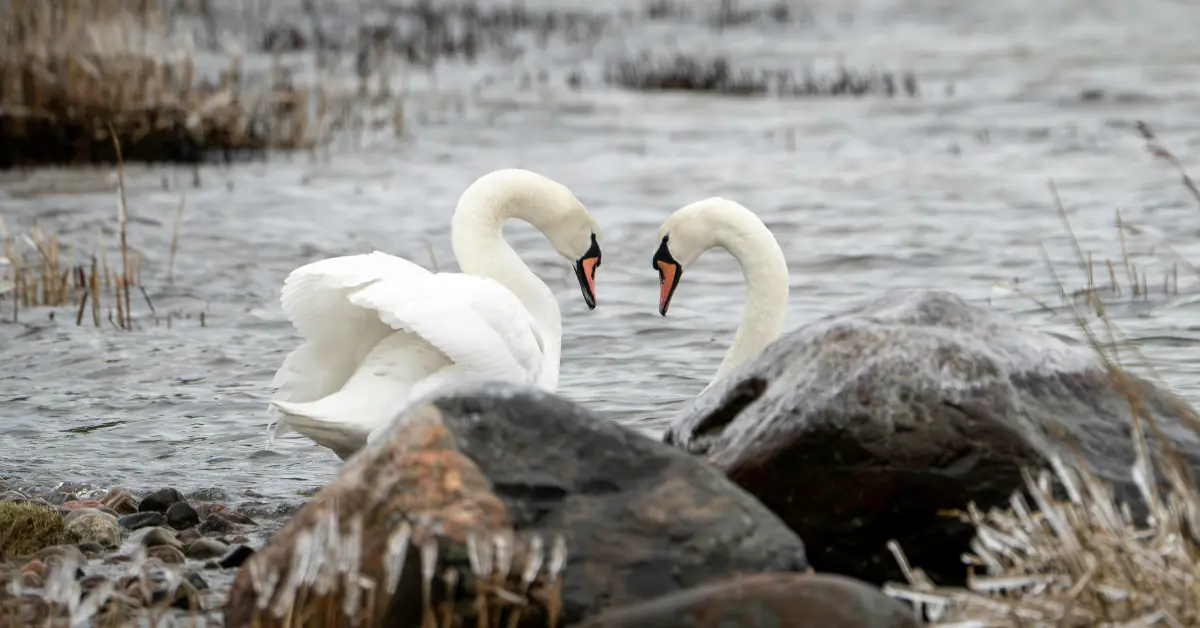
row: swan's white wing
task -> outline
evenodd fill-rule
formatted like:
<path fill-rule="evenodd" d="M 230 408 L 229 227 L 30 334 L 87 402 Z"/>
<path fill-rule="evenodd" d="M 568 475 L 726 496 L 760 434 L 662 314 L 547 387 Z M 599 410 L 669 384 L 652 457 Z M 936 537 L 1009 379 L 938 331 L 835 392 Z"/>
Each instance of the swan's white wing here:
<path fill-rule="evenodd" d="M 273 399 L 285 401 L 304 402 L 319 399 L 339 390 L 353 374 L 359 363 L 376 344 L 394 330 L 382 321 L 377 313 L 352 304 L 348 299 L 350 293 L 381 278 L 431 277 L 432 273 L 406 260 L 377 252 L 371 254 L 335 257 L 308 264 L 293 271 L 285 280 L 280 299 L 284 313 L 306 342 L 287 356 L 271 383 L 278 389 Z"/>
<path fill-rule="evenodd" d="M 337 391 L 350 378 L 360 361 L 383 338 L 397 329 L 416 333 L 473 376 L 529 382 L 535 381 L 541 369 L 543 351 L 534 321 L 517 297 L 495 280 L 456 273 L 434 274 L 409 261 L 378 252 L 326 259 L 299 268 L 286 279 L 281 298 L 283 311 L 307 342 L 288 357 L 272 383 L 279 388 L 275 398 L 287 401 L 312 401 Z"/>
<path fill-rule="evenodd" d="M 533 318 L 516 296 L 509 290 L 492 279 L 456 273 L 438 273 L 420 281 L 386 278 L 351 293 L 349 299 L 352 303 L 377 312 L 381 320 L 395 329 L 414 332 L 441 351 L 466 373 L 476 377 L 531 383 L 535 381 L 541 369 L 543 351 Z"/>

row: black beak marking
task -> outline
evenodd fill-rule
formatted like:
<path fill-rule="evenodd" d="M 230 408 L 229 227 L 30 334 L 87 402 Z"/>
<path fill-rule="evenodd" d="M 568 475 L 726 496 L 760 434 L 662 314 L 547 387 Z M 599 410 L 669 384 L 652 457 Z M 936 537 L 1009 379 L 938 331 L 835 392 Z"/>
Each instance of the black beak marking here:
<path fill-rule="evenodd" d="M 590 310 L 594 310 L 596 306 L 596 299 L 594 291 L 595 274 L 601 263 L 601 252 L 595 233 L 591 237 L 591 245 L 585 254 L 576 261 L 574 268 L 584 299 L 585 303 Z M 590 277 L 585 262 L 595 259 L 590 269 Z"/>

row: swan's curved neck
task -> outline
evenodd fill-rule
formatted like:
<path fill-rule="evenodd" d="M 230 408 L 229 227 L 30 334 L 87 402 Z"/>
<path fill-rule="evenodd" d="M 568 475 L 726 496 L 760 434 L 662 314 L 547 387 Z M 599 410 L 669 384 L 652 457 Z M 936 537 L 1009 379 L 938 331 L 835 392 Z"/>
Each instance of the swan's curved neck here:
<path fill-rule="evenodd" d="M 505 286 L 517 296 L 538 324 L 546 357 L 544 368 L 553 368 L 553 373 L 543 372 L 539 381 L 552 389 L 557 385 L 562 329 L 560 309 L 551 289 L 533 273 L 503 237 L 503 223 L 510 219 L 520 219 L 538 227 L 537 199 L 528 194 L 507 193 L 500 191 L 468 189 L 461 198 L 452 219 L 452 245 L 454 254 L 463 273 L 491 278 Z"/>
<path fill-rule="evenodd" d="M 788 272 L 783 252 L 767 227 L 757 220 L 734 220 L 723 228 L 713 229 L 714 245 L 726 249 L 738 262 L 746 281 L 746 298 L 742 318 L 732 343 L 709 386 L 724 377 L 747 361 L 756 357 L 781 334 L 788 307 Z"/>

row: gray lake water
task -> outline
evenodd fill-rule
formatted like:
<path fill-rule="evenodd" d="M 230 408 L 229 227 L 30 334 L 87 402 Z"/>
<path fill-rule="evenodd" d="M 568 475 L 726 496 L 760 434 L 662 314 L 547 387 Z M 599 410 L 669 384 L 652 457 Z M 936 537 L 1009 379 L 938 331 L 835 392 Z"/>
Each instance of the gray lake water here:
<path fill-rule="evenodd" d="M 278 290 L 289 270 L 324 257 L 380 250 L 429 264 L 430 248 L 442 269 L 453 269 L 448 222 L 459 192 L 482 172 L 503 167 L 534 168 L 570 186 L 601 222 L 604 263 L 598 277 L 599 307 L 588 312 L 565 262 L 527 225 L 509 225 L 508 240 L 560 296 L 565 331 L 560 392 L 604 416 L 656 435 L 673 412 L 702 389 L 716 369 L 740 316 L 744 291 L 736 263 L 713 251 L 688 272 L 666 319 L 656 314 L 657 276 L 650 267 L 658 224 L 676 207 L 714 194 L 735 199 L 758 212 L 779 239 L 791 269 L 790 329 L 895 287 L 943 288 L 1016 315 L 1032 326 L 1078 336 L 1070 317 L 994 287 L 1013 282 L 1047 302 L 1059 303 L 1040 245 L 1070 290 L 1085 284 L 1047 188 L 1055 180 L 1081 246 L 1098 260 L 1120 258 L 1114 211 L 1140 230 L 1127 236 L 1130 255 L 1155 288 L 1148 299 L 1112 298 L 1111 316 L 1141 347 L 1169 387 L 1200 401 L 1200 279 L 1186 264 L 1179 267 L 1179 295 L 1162 295 L 1163 278 L 1179 255 L 1200 264 L 1200 209 L 1169 165 L 1148 155 L 1134 122 L 1143 120 L 1200 176 L 1200 8 L 1181 0 L 814 0 L 806 25 L 749 24 L 719 32 L 693 22 L 634 20 L 587 49 L 561 44 L 516 60 L 439 66 L 435 83 L 415 72 L 408 85 L 405 137 L 376 133 L 358 148 L 337 147 L 321 158 L 276 156 L 266 163 L 201 167 L 195 188 L 191 168 L 129 166 L 130 240 L 145 256 L 144 282 L 158 312 L 157 323 L 135 299 L 140 328 L 133 332 L 74 325 L 74 309 L 26 311 L 14 325 L 7 299 L 0 307 L 0 477 L 42 488 L 68 480 L 135 489 L 222 487 L 238 501 L 269 506 L 294 502 L 332 477 L 340 463 L 332 453 L 292 434 L 264 450 L 271 376 L 299 339 L 278 307 Z M 911 70 L 920 82 L 920 97 L 825 97 L 789 99 L 625 92 L 597 82 L 604 60 L 642 51 L 719 53 L 748 68 L 848 67 Z M 98 227 L 111 231 L 117 214 L 110 169 L 42 169 L 0 175 L 0 212 L 11 231 L 27 230 L 33 221 L 90 251 Z M 187 199 L 173 284 L 167 281 L 168 252 L 180 197 Z M 574 91 L 552 78 L 577 68 L 594 80 Z M 552 80 L 520 89 L 519 74 L 546 69 Z M 477 87 L 486 75 L 512 78 Z"/>

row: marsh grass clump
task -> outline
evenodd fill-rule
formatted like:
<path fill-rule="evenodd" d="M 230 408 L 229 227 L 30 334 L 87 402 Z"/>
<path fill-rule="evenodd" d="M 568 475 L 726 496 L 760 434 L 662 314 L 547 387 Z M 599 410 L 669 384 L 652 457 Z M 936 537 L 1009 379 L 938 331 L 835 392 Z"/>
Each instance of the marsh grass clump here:
<path fill-rule="evenodd" d="M 102 234 L 97 232 L 95 246 L 91 253 L 82 253 L 55 234 L 46 233 L 37 221 L 27 232 L 13 233 L 0 219 L 0 246 L 3 258 L 0 262 L 0 318 L 14 322 L 21 320 L 23 311 L 41 307 L 59 308 L 74 307 L 77 326 L 87 321 L 98 328 L 106 321 L 123 330 L 132 324 L 129 310 L 134 300 L 125 296 L 138 291 L 137 303 L 145 303 L 150 310 L 154 307 L 142 284 L 142 254 L 127 247 L 123 272 L 120 255 L 110 262 L 109 253 Z"/>
<path fill-rule="evenodd" d="M 10 501 L 0 502 L 0 558 L 27 555 L 47 547 L 64 543 L 66 539 L 66 528 L 60 515 L 47 507 L 30 503 Z"/>
<path fill-rule="evenodd" d="M 1200 601 L 1196 596 L 1200 575 L 1200 495 L 1181 456 L 1158 434 L 1158 451 L 1153 450 L 1145 432 L 1158 432 L 1129 385 L 1121 387 L 1130 396 L 1136 459 L 1131 472 L 1150 514 L 1144 522 L 1137 520 L 1129 504 L 1116 502 L 1109 486 L 1096 477 L 1083 460 L 1066 461 L 1057 457 L 1051 460 L 1053 472 L 1025 473 L 1026 495 L 1013 494 L 1008 508 L 981 513 L 972 503 L 963 518 L 977 529 L 965 562 L 969 568 L 966 589 L 938 587 L 919 569 L 910 567 L 898 544 L 888 543 L 908 581 L 907 586 L 887 585 L 885 592 L 923 608 L 934 626 L 1016 627 L 1021 626 L 1188 626 L 1200 624 Z M 1109 361 L 1113 381 L 1124 382 L 1124 372 Z"/>
<path fill-rule="evenodd" d="M 605 78 L 609 84 L 636 91 L 687 91 L 734 95 L 772 95 L 782 98 L 825 97 L 881 95 L 889 98 L 901 96 L 917 97 L 919 90 L 915 76 L 907 72 L 899 75 L 886 71 L 860 72 L 841 67 L 826 76 L 818 76 L 809 69 L 798 75 L 794 71 L 736 69 L 727 57 L 696 58 L 680 54 L 665 62 L 654 61 L 648 54 L 634 60 L 619 60 L 608 67 Z"/>
<path fill-rule="evenodd" d="M 68 0 L 49 2 L 10 0 L 0 10 L 0 94 L 0 168 L 29 164 L 111 163 L 117 160 L 114 137 L 124 146 L 124 159 L 135 161 L 197 162 L 215 150 L 228 159 L 238 153 L 309 147 L 313 142 L 308 122 L 310 91 L 281 87 L 250 89 L 242 78 L 241 59 L 234 57 L 216 82 L 201 76 L 190 53 L 172 43 L 163 4 L 155 0 Z"/>

